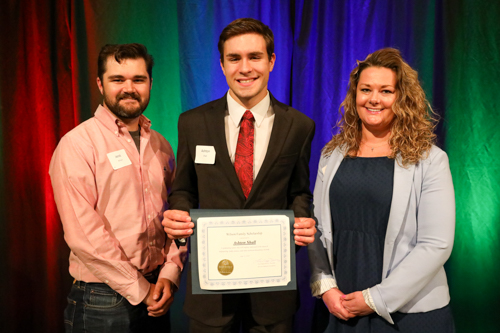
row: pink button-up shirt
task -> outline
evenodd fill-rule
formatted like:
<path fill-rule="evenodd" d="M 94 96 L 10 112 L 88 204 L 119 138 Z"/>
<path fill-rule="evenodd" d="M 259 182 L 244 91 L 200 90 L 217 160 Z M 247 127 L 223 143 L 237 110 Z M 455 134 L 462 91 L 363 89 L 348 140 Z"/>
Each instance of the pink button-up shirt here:
<path fill-rule="evenodd" d="M 49 170 L 56 202 L 63 226 L 65 239 L 71 250 L 69 271 L 74 278 L 81 281 L 105 283 L 122 295 L 133 305 L 140 303 L 147 296 L 150 285 L 143 275 L 161 267 L 159 277 L 169 279 L 178 286 L 180 274 L 186 254 L 186 247 L 179 248 L 165 236 L 161 223 L 164 211 L 167 207 L 167 198 L 175 173 L 174 155 L 171 146 L 158 132 L 150 129 L 150 121 L 144 116 L 140 117 L 141 132 L 139 153 L 125 125 L 105 108 L 99 106 L 94 117 L 82 123 L 63 137 L 57 147 L 52 158 Z M 108 153 L 124 150 L 131 164 L 114 169 Z"/>

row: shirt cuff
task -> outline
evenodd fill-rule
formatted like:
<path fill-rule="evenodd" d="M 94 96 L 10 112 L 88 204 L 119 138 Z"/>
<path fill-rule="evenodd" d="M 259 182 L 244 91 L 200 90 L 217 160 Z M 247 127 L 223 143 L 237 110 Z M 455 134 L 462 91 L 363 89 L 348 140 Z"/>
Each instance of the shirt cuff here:
<path fill-rule="evenodd" d="M 334 278 L 325 278 L 320 280 L 315 281 L 310 285 L 312 293 L 312 296 L 317 298 L 321 298 L 322 294 L 331 289 L 336 288 L 338 287 Z"/>
<path fill-rule="evenodd" d="M 366 304 L 374 311 L 380 316 L 380 313 L 378 312 L 376 307 L 374 303 L 369 289 L 366 289 L 362 291 L 362 294 Z"/>
<path fill-rule="evenodd" d="M 141 303 L 145 299 L 149 292 L 150 287 L 150 283 L 142 276 L 140 276 L 139 279 L 123 292 L 119 292 L 122 296 L 126 298 L 129 303 L 135 306 Z M 113 288 L 115 291 L 117 290 Z"/>
<path fill-rule="evenodd" d="M 175 285 L 177 290 L 179 290 L 178 289 L 180 285 L 180 280 L 181 270 L 179 266 L 178 266 L 173 262 L 168 262 L 166 263 L 165 263 L 160 272 L 158 276 L 158 278 L 165 278 L 169 280 Z"/>

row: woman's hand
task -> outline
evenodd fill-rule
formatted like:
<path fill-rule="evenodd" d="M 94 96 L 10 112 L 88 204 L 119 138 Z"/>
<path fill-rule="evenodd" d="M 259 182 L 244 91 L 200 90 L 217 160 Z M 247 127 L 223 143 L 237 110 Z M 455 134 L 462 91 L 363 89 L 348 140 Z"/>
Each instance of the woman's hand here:
<path fill-rule="evenodd" d="M 336 317 L 343 320 L 347 320 L 356 316 L 346 310 L 342 304 L 342 296 L 346 296 L 337 288 L 334 288 L 329 290 L 322 295 L 322 298 L 330 313 Z"/>
<path fill-rule="evenodd" d="M 341 304 L 347 311 L 355 316 L 365 316 L 370 314 L 374 312 L 366 303 L 362 294 L 362 292 L 358 291 L 345 295 L 340 296 L 342 300 Z"/>

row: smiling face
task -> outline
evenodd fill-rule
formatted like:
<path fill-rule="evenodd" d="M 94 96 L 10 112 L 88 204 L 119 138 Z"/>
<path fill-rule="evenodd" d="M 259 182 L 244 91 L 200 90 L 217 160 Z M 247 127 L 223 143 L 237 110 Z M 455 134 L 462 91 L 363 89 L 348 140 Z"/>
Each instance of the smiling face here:
<path fill-rule="evenodd" d="M 395 116 L 392 107 L 396 99 L 396 74 L 393 70 L 383 67 L 370 67 L 365 69 L 361 72 L 356 91 L 356 107 L 358 115 L 362 122 L 362 132 L 369 131 L 378 135 L 390 132 L 391 124 Z"/>
<path fill-rule="evenodd" d="M 251 33 L 232 37 L 224 43 L 224 61 L 221 61 L 221 67 L 226 78 L 229 88 L 229 92 L 234 99 L 245 108 L 250 109 L 261 101 L 267 94 L 267 88 L 269 77 L 269 73 L 273 70 L 275 59 L 274 52 L 270 60 L 267 54 L 265 39 L 260 34 Z"/>
<path fill-rule="evenodd" d="M 102 105 L 114 114 L 120 119 L 124 121 L 138 118 L 146 108 L 150 100 L 151 80 L 147 71 L 145 60 L 143 58 L 131 59 L 125 59 L 118 63 L 111 55 L 106 62 L 106 71 L 103 75 L 102 81 L 97 77 L 97 83 L 104 100 Z"/>

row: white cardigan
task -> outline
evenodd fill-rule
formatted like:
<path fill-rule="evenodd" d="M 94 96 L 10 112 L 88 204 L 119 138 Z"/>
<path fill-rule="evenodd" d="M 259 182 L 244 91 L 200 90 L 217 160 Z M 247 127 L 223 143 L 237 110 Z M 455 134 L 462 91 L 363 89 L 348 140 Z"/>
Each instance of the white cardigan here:
<path fill-rule="evenodd" d="M 408 313 L 426 312 L 444 307 L 449 303 L 450 297 L 445 271 L 443 266 L 451 254 L 454 239 L 455 221 L 455 202 L 453 184 L 446 153 L 434 145 L 430 151 L 428 157 L 413 165 L 403 168 L 399 156 L 395 162 L 393 193 L 385 241 L 383 259 L 382 282 L 369 289 L 378 312 L 384 319 L 393 324 L 390 314 L 397 311 Z M 314 213 L 317 220 L 317 232 L 314 243 L 308 246 L 311 269 L 311 288 L 314 296 L 320 296 L 336 284 L 333 268 L 333 244 L 332 225 L 329 198 L 330 185 L 344 156 L 338 147 L 329 157 L 321 156 L 314 193 Z"/>

